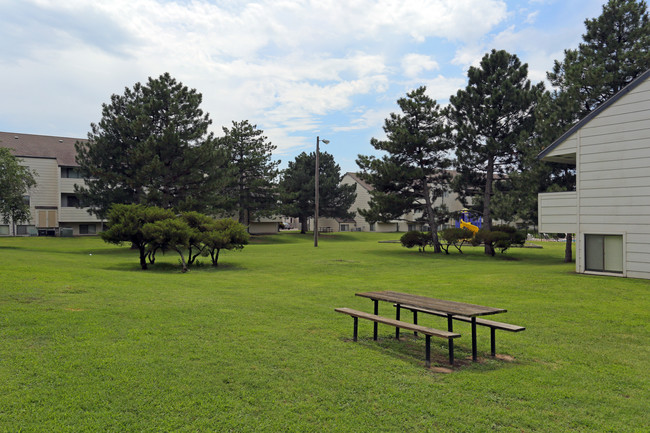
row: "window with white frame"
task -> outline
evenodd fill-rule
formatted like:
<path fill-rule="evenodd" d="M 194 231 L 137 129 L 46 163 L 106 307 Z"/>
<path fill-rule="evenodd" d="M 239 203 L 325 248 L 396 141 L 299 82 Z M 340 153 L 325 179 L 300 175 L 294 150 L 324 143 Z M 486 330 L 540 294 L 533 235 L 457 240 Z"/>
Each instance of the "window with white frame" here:
<path fill-rule="evenodd" d="M 623 235 L 616 235 L 585 234 L 585 270 L 589 271 L 623 273 Z"/>

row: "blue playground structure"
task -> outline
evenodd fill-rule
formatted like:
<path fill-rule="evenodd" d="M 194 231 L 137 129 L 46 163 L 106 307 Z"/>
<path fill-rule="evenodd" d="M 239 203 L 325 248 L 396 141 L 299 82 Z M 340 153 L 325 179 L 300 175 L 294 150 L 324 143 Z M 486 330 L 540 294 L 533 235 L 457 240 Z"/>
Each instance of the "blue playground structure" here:
<path fill-rule="evenodd" d="M 482 217 L 477 215 L 473 216 L 469 210 L 465 208 L 466 209 L 461 210 L 460 218 L 456 220 L 456 228 L 467 228 L 475 233 L 482 227 Z"/>

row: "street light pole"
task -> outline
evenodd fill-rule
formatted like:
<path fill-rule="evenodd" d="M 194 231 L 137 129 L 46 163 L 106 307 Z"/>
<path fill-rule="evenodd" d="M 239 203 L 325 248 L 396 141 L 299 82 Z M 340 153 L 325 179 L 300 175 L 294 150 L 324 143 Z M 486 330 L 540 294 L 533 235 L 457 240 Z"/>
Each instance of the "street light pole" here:
<path fill-rule="evenodd" d="M 316 153 L 315 162 L 315 203 L 314 226 L 314 247 L 318 247 L 318 230 L 319 208 L 319 146 L 320 140 L 318 135 L 317 137 Z M 322 140 L 323 144 L 328 144 L 330 140 Z"/>

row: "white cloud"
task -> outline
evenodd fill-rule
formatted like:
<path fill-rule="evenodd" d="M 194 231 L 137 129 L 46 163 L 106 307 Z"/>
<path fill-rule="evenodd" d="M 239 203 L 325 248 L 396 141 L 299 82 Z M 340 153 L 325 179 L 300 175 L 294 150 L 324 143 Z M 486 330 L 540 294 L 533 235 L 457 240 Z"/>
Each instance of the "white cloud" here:
<path fill-rule="evenodd" d="M 466 79 L 457 77 L 446 77 L 439 75 L 432 79 L 425 81 L 424 84 L 427 88 L 427 94 L 432 98 L 436 100 L 440 103 L 442 101 L 447 101 L 451 95 L 455 95 L 459 89 L 466 87 Z"/>
<path fill-rule="evenodd" d="M 402 59 L 402 68 L 404 71 L 404 75 L 409 78 L 417 78 L 422 72 L 439 69 L 439 64 L 430 56 L 412 53 L 405 55 Z"/>
<path fill-rule="evenodd" d="M 534 24 L 536 20 L 538 15 L 539 15 L 539 11 L 533 11 L 535 12 L 528 13 L 526 18 L 524 22 L 527 24 Z"/>
<path fill-rule="evenodd" d="M 342 132 L 360 130 L 371 128 L 377 128 L 381 127 L 388 116 L 388 112 L 375 109 L 365 109 L 361 114 L 351 120 L 347 126 L 336 126 L 331 129 L 337 132 Z"/>

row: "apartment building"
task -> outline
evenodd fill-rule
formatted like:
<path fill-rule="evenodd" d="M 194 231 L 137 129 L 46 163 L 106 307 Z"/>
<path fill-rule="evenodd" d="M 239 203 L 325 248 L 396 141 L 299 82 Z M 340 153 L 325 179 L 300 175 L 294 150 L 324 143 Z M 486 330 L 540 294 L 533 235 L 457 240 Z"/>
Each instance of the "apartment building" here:
<path fill-rule="evenodd" d="M 374 188 L 359 177 L 357 173 L 348 172 L 341 178 L 341 184 L 350 185 L 356 185 L 356 198 L 350 209 L 356 215 L 351 219 L 323 218 L 319 218 L 319 230 L 328 231 L 362 231 L 385 232 L 404 232 L 412 230 L 421 230 L 428 229 L 428 225 L 422 221 L 422 217 L 421 213 L 410 212 L 404 215 L 398 220 L 383 222 L 370 223 L 358 213 L 359 209 L 368 209 L 371 198 L 371 192 Z M 449 192 L 435 204 L 445 203 L 450 212 L 459 213 L 463 208 L 456 193 Z M 445 227 L 440 227 L 440 229 L 453 226 L 455 221 L 452 218 Z"/>
<path fill-rule="evenodd" d="M 37 185 L 31 189 L 25 199 L 30 205 L 31 221 L 11 222 L 5 225 L 0 219 L 0 235 L 38 235 L 45 236 L 94 235 L 102 229 L 102 221 L 87 212 L 87 208 L 79 208 L 80 203 L 74 192 L 74 184 L 83 184 L 84 180 L 80 177 L 75 159 L 76 152 L 73 144 L 81 139 L 75 138 L 0 132 L 0 146 L 10 149 L 13 155 L 21 160 L 21 164 L 28 167 L 34 171 Z"/>
<path fill-rule="evenodd" d="M 539 232 L 576 234 L 576 272 L 650 279 L 650 69 L 631 83 L 576 124 L 537 156 L 542 160 L 570 165 L 576 168 L 576 191 L 539 194 Z"/>

